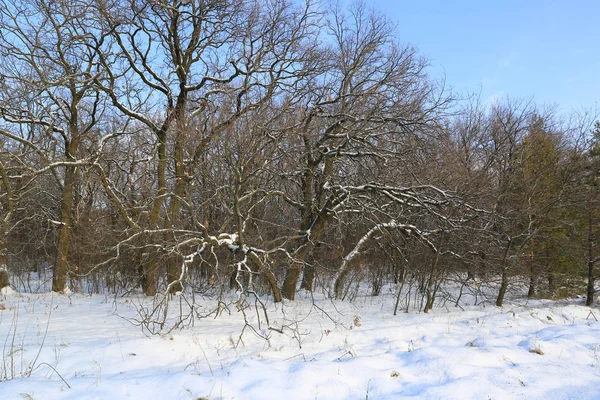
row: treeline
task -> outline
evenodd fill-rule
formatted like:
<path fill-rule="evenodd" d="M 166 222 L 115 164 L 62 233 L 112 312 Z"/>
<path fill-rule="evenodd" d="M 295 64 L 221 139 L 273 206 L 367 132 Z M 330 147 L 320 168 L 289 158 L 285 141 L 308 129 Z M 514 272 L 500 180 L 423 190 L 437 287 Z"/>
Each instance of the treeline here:
<path fill-rule="evenodd" d="M 25 283 L 32 272 L 52 280 L 52 291 L 142 291 L 147 295 L 192 291 L 217 294 L 232 288 L 244 293 L 271 294 L 274 300 L 293 299 L 298 289 L 323 291 L 336 298 L 350 298 L 360 283 L 368 283 L 376 295 L 386 283 L 411 284 L 423 295 L 425 311 L 431 307 L 444 279 L 498 283 L 497 305 L 501 305 L 511 277 L 527 280 L 530 296 L 565 296 L 587 287 L 588 304 L 593 301 L 599 204 L 598 183 L 600 129 L 592 112 L 575 114 L 568 120 L 529 101 L 508 99 L 489 105 L 459 99 L 426 74 L 427 62 L 414 48 L 397 40 L 393 22 L 359 4 L 346 9 L 327 9 L 310 2 L 219 0 L 2 0 L 0 6 L 0 262 L 14 282 Z"/>

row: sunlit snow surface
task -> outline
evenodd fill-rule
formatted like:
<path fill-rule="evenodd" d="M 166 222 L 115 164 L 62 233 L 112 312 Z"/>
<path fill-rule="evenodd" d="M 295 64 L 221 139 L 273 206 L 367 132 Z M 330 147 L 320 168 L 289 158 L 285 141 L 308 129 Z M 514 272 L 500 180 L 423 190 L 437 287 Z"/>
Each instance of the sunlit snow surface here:
<path fill-rule="evenodd" d="M 263 314 L 259 329 L 253 301 L 245 313 L 258 332 L 270 336 L 267 341 L 246 328 L 241 339 L 244 317 L 233 304 L 217 318 L 195 319 L 194 326 L 162 335 L 149 335 L 136 325 L 136 314 L 144 298 L 46 294 L 20 294 L 7 292 L 0 297 L 0 336 L 3 349 L 2 374 L 13 379 L 0 382 L 0 399 L 9 399 L 363 399 L 600 399 L 600 325 L 593 316 L 600 317 L 600 310 L 571 302 L 513 301 L 501 309 L 490 304 L 458 308 L 449 303 L 426 314 L 413 311 L 393 316 L 394 295 L 360 298 L 353 304 L 320 298 L 314 301 L 306 294 L 299 300 L 276 305 L 266 301 L 271 327 L 287 326 L 282 333 L 267 329 Z M 206 313 L 215 308 L 215 300 L 195 299 Z M 180 312 L 178 297 L 173 299 L 173 319 Z M 34 370 L 29 377 L 21 377 L 32 365 Z"/>

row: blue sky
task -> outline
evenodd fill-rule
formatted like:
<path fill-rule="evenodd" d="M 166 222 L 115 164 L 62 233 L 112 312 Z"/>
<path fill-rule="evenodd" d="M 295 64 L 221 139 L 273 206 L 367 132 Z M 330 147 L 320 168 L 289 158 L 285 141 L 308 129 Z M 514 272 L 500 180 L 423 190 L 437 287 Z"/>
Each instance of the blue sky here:
<path fill-rule="evenodd" d="M 533 96 L 538 104 L 558 104 L 563 112 L 574 108 L 589 107 L 600 101 L 600 0 L 545 1 L 541 0 L 365 0 L 366 4 L 384 12 L 391 19 L 397 22 L 400 39 L 413 45 L 431 60 L 433 77 L 445 75 L 447 84 L 460 93 L 481 90 L 482 100 L 488 101 L 508 95 L 512 97 L 524 97 Z"/>

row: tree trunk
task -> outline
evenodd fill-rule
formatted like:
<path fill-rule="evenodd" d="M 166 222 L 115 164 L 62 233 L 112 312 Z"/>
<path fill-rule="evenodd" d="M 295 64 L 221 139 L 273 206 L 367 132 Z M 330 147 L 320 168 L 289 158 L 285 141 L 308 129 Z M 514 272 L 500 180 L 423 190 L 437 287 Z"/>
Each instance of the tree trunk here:
<path fill-rule="evenodd" d="M 76 174 L 76 167 L 66 167 L 64 184 L 61 201 L 61 215 L 57 253 L 53 276 L 52 291 L 63 294 L 66 289 L 67 279 L 68 258 L 70 241 L 70 233 L 72 221 L 73 190 Z"/>
<path fill-rule="evenodd" d="M 299 278 L 303 263 L 294 262 L 289 269 L 283 284 L 282 289 L 282 294 L 284 298 L 291 300 L 295 299 L 296 288 L 297 282 Z"/>
<path fill-rule="evenodd" d="M 503 304 L 504 297 L 508 287 L 508 270 L 507 266 L 505 266 L 502 273 L 502 279 L 501 284 L 497 298 L 496 302 L 496 306 L 501 307 Z"/>
<path fill-rule="evenodd" d="M 316 272 L 315 266 L 313 262 L 313 253 L 314 249 L 312 249 L 307 256 L 307 261 L 304 266 L 304 271 L 301 288 L 312 292 L 313 289 Z M 321 203 L 326 201 L 325 196 L 325 192 L 323 189 L 324 182 L 332 175 L 333 169 L 333 158 L 327 158 L 324 164 L 323 173 L 321 177 L 321 181 L 318 185 L 321 189 L 317 200 Z M 311 212 L 304 216 L 301 229 L 304 230 L 310 229 L 313 219 L 313 213 Z M 308 197 L 313 195 L 311 190 L 307 192 L 305 188 L 305 195 L 304 202 L 306 206 L 312 204 Z M 310 178 L 306 180 L 305 185 L 312 185 L 314 180 L 314 172 L 310 173 Z M 315 243 L 315 248 L 319 248 L 319 243 Z M 309 164 L 309 169 L 312 171 L 311 164 Z"/>
<path fill-rule="evenodd" d="M 184 162 L 184 151 L 183 147 L 187 132 L 184 115 L 184 108 L 186 100 L 185 92 L 182 91 L 178 97 L 176 105 L 173 111 L 176 125 L 174 149 L 173 157 L 175 164 L 175 181 L 174 196 L 171 197 L 168 213 L 168 217 L 165 222 L 165 227 L 167 230 L 167 243 L 176 246 L 176 237 L 172 230 L 177 229 L 179 220 L 179 214 L 181 207 L 181 199 L 185 197 L 186 189 L 186 174 Z M 181 282 L 181 267 L 183 260 L 181 255 L 174 251 L 173 254 L 168 255 L 166 263 L 167 271 L 167 282 L 170 288 L 170 293 L 175 293 L 183 290 L 183 282 Z"/>
<path fill-rule="evenodd" d="M 142 258 L 142 275 L 141 279 L 145 296 L 156 296 L 156 293 L 158 285 L 158 274 L 157 270 L 158 264 L 158 255 L 155 250 L 151 250 L 151 252 L 146 255 L 146 259 Z"/>
<path fill-rule="evenodd" d="M 299 260 L 290 266 L 282 287 L 282 293 L 283 297 L 293 301 L 295 297 L 296 287 L 302 268 L 306 266 L 308 257 L 313 249 L 313 243 L 317 243 L 320 241 L 324 231 L 325 225 L 325 220 L 326 216 L 316 216 L 316 222 L 313 224 L 310 237 L 304 240 L 305 241 L 294 254 L 294 259 Z"/>
<path fill-rule="evenodd" d="M 8 274 L 8 252 L 6 236 L 4 232 L 0 232 L 0 289 L 6 286 L 10 285 Z"/>
<path fill-rule="evenodd" d="M 0 268 L 0 289 L 4 288 L 5 287 L 10 286 L 10 284 L 8 272 L 6 269 Z"/>
<path fill-rule="evenodd" d="M 393 314 L 395 317 L 397 314 L 397 310 L 399 305 L 400 297 L 402 292 L 403 286 L 404 288 L 405 281 L 403 278 L 398 286 L 398 287 L 395 304 Z"/>
<path fill-rule="evenodd" d="M 435 298 L 435 294 L 433 289 L 435 281 L 435 274 L 439 260 L 440 255 L 438 249 L 435 259 L 432 263 L 426 290 L 427 298 L 426 303 L 424 309 L 424 313 L 428 313 L 429 310 L 433 308 Z"/>
<path fill-rule="evenodd" d="M 555 277 L 554 272 L 553 270 L 550 270 L 547 277 L 548 284 L 549 290 L 550 295 L 553 296 L 555 295 L 556 287 Z"/>
<path fill-rule="evenodd" d="M 303 261 L 307 259 L 308 255 L 311 250 L 312 245 L 309 240 L 298 249 L 294 255 L 294 259 L 302 261 L 295 262 L 290 266 L 282 287 L 282 293 L 283 297 L 290 300 L 294 300 L 295 296 L 297 283 L 302 269 L 305 264 Z M 315 241 L 320 240 L 320 228 L 315 227 L 314 234 L 315 232 Z"/>
<path fill-rule="evenodd" d="M 594 280 L 595 282 L 594 275 L 594 261 L 591 257 L 588 261 L 588 277 L 587 288 L 586 305 L 588 306 L 592 305 L 592 304 L 594 300 Z M 590 247 L 590 253 L 591 251 L 591 245 L 589 245 Z"/>
<path fill-rule="evenodd" d="M 181 274 L 181 266 L 183 261 L 182 257 L 178 254 L 172 254 L 167 257 L 166 263 L 167 271 L 167 280 L 169 287 L 170 285 L 169 293 L 175 293 L 180 292 L 184 289 L 181 280 L 180 282 Z"/>
<path fill-rule="evenodd" d="M 167 162 L 166 157 L 166 129 L 163 125 L 163 129 L 157 133 L 158 144 L 157 149 L 158 160 L 157 171 L 157 182 L 158 188 L 149 217 L 149 229 L 157 229 L 160 212 L 164 201 L 164 197 L 166 193 L 166 166 Z M 155 296 L 157 292 L 158 275 L 159 263 L 158 264 L 159 256 L 155 250 L 151 250 L 143 264 L 142 269 L 143 275 L 140 280 L 145 283 L 144 292 L 146 296 Z"/>
<path fill-rule="evenodd" d="M 1 225 L 0 226 L 0 269 L 7 269 L 8 267 L 8 244 L 7 237 Z"/>
<path fill-rule="evenodd" d="M 173 229 L 174 229 L 171 223 L 171 218 L 176 218 L 178 206 L 174 207 L 171 205 L 169 212 L 169 216 L 165 221 L 165 228 L 167 231 L 165 235 L 166 244 L 173 247 L 173 251 L 167 255 L 165 261 L 167 277 L 167 285 L 171 294 L 183 291 L 183 286 L 181 280 L 181 267 L 183 260 L 180 254 L 175 250 L 177 241 Z M 173 202 L 180 201 L 173 199 Z"/>
<path fill-rule="evenodd" d="M 530 254 L 529 258 L 530 268 L 530 276 L 528 292 L 527 297 L 532 299 L 535 295 L 536 278 L 535 273 L 534 254 L 534 244 L 535 242 L 533 238 L 532 238 L 530 242 Z M 530 215 L 530 221 L 532 217 Z"/>
<path fill-rule="evenodd" d="M 68 260 L 70 243 L 70 233 L 73 221 L 74 190 L 77 179 L 77 167 L 73 166 L 66 166 L 60 206 L 61 215 L 56 259 L 53 276 L 52 291 L 59 293 L 64 293 L 67 287 Z M 78 108 L 81 94 L 77 92 L 73 82 L 71 82 L 70 88 L 72 95 L 72 99 L 70 105 L 70 115 L 69 126 L 70 140 L 65 139 L 65 158 L 70 162 L 76 161 L 78 153 L 80 137 L 79 124 L 79 112 Z"/>
<path fill-rule="evenodd" d="M 307 258 L 307 261 L 305 265 L 304 270 L 303 276 L 300 288 L 308 291 L 312 292 L 314 283 L 315 275 L 315 268 L 310 253 Z"/>
<path fill-rule="evenodd" d="M 0 162 L 0 188 L 2 188 L 6 197 L 6 208 L 4 214 L 0 220 L 0 275 L 0 288 L 9 285 L 8 274 L 8 228 L 14 209 L 14 199 L 11 187 L 8 180 L 8 176 L 2 162 Z M 5 273 L 1 271 L 6 271 Z"/>
<path fill-rule="evenodd" d="M 535 289 L 536 283 L 536 278 L 535 278 L 533 270 L 531 271 L 530 272 L 530 276 L 528 292 L 527 296 L 528 298 L 532 298 L 534 297 L 536 293 Z"/>
<path fill-rule="evenodd" d="M 593 304 L 594 298 L 594 282 L 595 284 L 594 269 L 595 260 L 594 253 L 594 247 L 595 241 L 593 227 L 593 213 L 591 201 L 592 196 L 590 194 L 589 198 L 588 203 L 588 267 L 587 288 L 586 305 L 589 306 Z"/>
<path fill-rule="evenodd" d="M 303 206 L 300 229 L 304 232 L 309 232 L 316 218 L 313 211 L 314 203 L 313 188 L 315 176 L 314 174 L 315 164 L 310 153 L 310 140 L 306 135 L 304 139 L 307 150 L 307 167 L 304 173 L 302 182 L 303 198 Z M 314 279 L 314 270 L 307 272 L 308 263 L 297 262 L 292 264 L 286 275 L 282 289 L 282 293 L 285 298 L 292 300 L 295 298 L 296 286 L 303 266 L 305 269 L 301 288 L 312 287 L 312 279 Z M 311 242 L 305 241 L 296 252 L 296 258 L 302 261 L 306 260 L 310 253 Z"/>
<path fill-rule="evenodd" d="M 502 266 L 502 279 L 501 284 L 497 298 L 496 302 L 496 306 L 500 307 L 503 305 L 503 301 L 509 284 L 508 277 L 508 255 L 511 245 L 511 239 L 509 238 L 503 259 Z"/>
<path fill-rule="evenodd" d="M 265 276 L 274 296 L 274 302 L 277 303 L 282 301 L 282 294 L 278 287 L 276 279 L 274 275 L 263 263 L 257 255 L 252 252 L 251 251 L 248 255 L 250 259 L 257 269 L 258 271 L 262 272 L 264 276 Z"/>

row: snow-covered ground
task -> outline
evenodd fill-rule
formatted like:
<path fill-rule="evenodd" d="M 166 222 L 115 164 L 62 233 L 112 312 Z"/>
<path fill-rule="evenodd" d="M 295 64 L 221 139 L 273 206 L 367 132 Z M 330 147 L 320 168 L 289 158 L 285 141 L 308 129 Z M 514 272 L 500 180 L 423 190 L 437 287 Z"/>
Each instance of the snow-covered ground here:
<path fill-rule="evenodd" d="M 254 328 L 269 339 L 261 338 L 248 327 L 243 332 L 244 316 L 233 304 L 218 317 L 196 318 L 193 326 L 161 335 L 150 335 L 136 324 L 138 311 L 143 304 L 150 311 L 151 304 L 140 297 L 121 297 L 11 293 L 0 296 L 0 336 L 3 358 L 0 368 L 5 380 L 0 383 L 0 399 L 405 399 L 600 399 L 600 324 L 594 320 L 600 312 L 572 302 L 514 301 L 502 308 L 486 305 L 455 307 L 449 304 L 425 314 L 414 312 L 393 314 L 394 296 L 361 297 L 353 304 L 319 299 L 314 302 L 308 297 L 281 305 L 266 303 L 270 326 L 283 331 L 268 330 L 260 307 L 261 324 L 259 328 L 254 301 L 244 312 Z M 215 300 L 196 300 L 200 311 L 210 312 L 215 306 Z M 179 299 L 172 302 L 173 319 L 181 311 Z"/>

